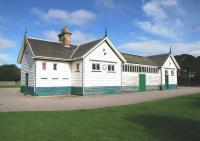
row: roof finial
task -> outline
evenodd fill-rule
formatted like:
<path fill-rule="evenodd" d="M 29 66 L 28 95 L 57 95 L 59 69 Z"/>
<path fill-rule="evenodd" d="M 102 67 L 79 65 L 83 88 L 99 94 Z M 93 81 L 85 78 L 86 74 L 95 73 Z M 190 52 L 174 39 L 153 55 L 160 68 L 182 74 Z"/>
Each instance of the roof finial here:
<path fill-rule="evenodd" d="M 107 37 L 107 27 L 105 27 L 105 33 L 104 37 Z"/>
<path fill-rule="evenodd" d="M 170 55 L 172 53 L 171 46 L 170 44 Z"/>
<path fill-rule="evenodd" d="M 27 31 L 28 31 L 27 27 L 25 28 L 24 37 L 27 37 Z"/>

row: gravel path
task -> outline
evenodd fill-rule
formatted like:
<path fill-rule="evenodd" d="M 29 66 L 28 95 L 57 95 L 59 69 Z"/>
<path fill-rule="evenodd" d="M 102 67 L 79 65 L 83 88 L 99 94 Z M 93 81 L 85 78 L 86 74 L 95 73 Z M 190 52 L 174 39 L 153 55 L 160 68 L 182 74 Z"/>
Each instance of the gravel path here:
<path fill-rule="evenodd" d="M 164 99 L 174 97 L 188 95 L 196 93 L 200 93 L 200 87 L 192 87 L 188 88 L 186 87 L 185 87 L 174 90 L 156 91 L 138 92 L 130 94 L 129 93 L 125 94 L 106 95 L 84 96 L 61 96 L 43 97 L 23 96 L 25 95 L 19 93 L 19 89 L 17 88 L 0 88 L 0 112 L 19 111 L 49 111 L 64 110 L 85 109 L 116 106 L 122 105 L 133 104 L 147 101 L 151 101 L 160 99 Z"/>

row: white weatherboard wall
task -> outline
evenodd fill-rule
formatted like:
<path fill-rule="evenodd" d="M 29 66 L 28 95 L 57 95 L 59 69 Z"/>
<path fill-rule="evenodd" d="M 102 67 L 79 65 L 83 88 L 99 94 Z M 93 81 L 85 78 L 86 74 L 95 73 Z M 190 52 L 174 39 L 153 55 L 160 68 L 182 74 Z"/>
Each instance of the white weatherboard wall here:
<path fill-rule="evenodd" d="M 71 79 L 72 77 L 71 81 L 71 85 L 77 87 L 82 87 L 82 61 L 74 61 L 76 62 L 72 62 L 71 67 L 71 77 L 72 75 Z M 79 65 L 79 72 L 76 67 L 78 63 Z"/>
<path fill-rule="evenodd" d="M 139 74 L 145 74 L 146 76 L 146 85 L 157 85 L 155 86 L 161 85 L 161 76 L 160 71 L 159 69 L 158 73 L 151 73 L 135 72 L 122 72 L 122 86 L 139 86 Z M 131 65 L 135 65 L 135 66 L 137 65 L 133 64 Z M 141 65 L 144 66 L 146 65 Z M 148 67 L 150 66 L 145 66 Z"/>
<path fill-rule="evenodd" d="M 122 86 L 139 86 L 139 73 L 133 72 L 122 72 Z"/>
<path fill-rule="evenodd" d="M 33 58 L 32 59 L 32 54 L 30 48 L 31 47 L 26 46 L 23 57 L 22 56 L 21 67 L 21 86 L 25 86 L 25 73 L 28 73 L 28 86 L 30 87 L 34 87 L 35 82 L 34 77 L 35 79 L 35 62 Z"/>
<path fill-rule="evenodd" d="M 164 86 L 165 82 L 165 70 L 169 71 L 168 72 L 169 80 L 169 84 L 177 84 L 177 69 L 175 65 L 170 56 L 169 57 L 164 64 L 162 68 L 162 83 Z M 171 71 L 172 69 L 174 72 L 174 76 L 172 76 Z"/>
<path fill-rule="evenodd" d="M 87 56 L 84 59 L 84 73 L 83 71 L 84 77 L 84 87 L 103 86 L 121 86 L 121 61 L 115 53 L 109 46 L 107 43 L 108 42 L 104 42 L 100 45 L 93 51 Z M 92 63 L 99 63 L 100 65 L 100 72 L 93 72 L 92 69 Z M 115 72 L 108 72 L 108 68 L 107 70 L 108 64 L 113 64 L 115 67 Z M 107 66 L 104 68 L 106 68 L 104 71 L 103 66 Z M 101 60 L 99 61 L 93 61 L 95 60 Z M 106 53 L 106 55 L 103 54 Z"/>
<path fill-rule="evenodd" d="M 65 62 L 51 61 L 41 60 L 37 60 L 36 63 L 36 87 L 56 87 L 71 86 L 71 63 Z M 46 62 L 46 70 L 43 70 L 42 67 L 42 63 L 45 62 Z M 57 70 L 53 70 L 53 64 L 57 64 Z"/>

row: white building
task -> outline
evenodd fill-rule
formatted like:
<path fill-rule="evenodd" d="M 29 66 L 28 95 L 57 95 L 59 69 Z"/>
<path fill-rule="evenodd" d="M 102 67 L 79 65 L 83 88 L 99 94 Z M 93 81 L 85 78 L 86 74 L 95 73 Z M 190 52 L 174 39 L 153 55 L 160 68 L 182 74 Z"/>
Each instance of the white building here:
<path fill-rule="evenodd" d="M 146 57 L 123 53 L 120 53 L 112 43 L 108 37 L 106 37 L 87 43 L 79 45 L 70 45 L 71 38 L 71 34 L 65 26 L 58 36 L 59 38 L 59 42 L 50 41 L 28 37 L 24 37 L 24 41 L 18 56 L 18 63 L 21 64 L 21 92 L 33 95 L 52 95 L 73 94 L 82 95 L 105 94 L 112 94 L 116 93 L 140 91 L 166 89 L 175 89 L 177 86 L 177 70 L 180 68 L 175 59 L 171 53 L 164 54 Z"/>

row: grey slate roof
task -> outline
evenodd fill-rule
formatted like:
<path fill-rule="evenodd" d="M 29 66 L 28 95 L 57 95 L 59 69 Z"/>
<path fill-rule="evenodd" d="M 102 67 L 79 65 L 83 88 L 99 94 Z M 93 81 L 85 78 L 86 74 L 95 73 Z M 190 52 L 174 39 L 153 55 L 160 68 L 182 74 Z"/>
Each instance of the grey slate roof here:
<path fill-rule="evenodd" d="M 64 47 L 61 46 L 63 45 L 59 42 L 53 42 L 36 39 L 28 38 L 27 39 L 32 49 L 35 56 L 53 57 L 56 58 L 69 59 L 69 58 L 74 51 L 77 46 L 72 44 L 70 48 Z"/>
<path fill-rule="evenodd" d="M 96 40 L 84 44 L 78 45 L 80 46 L 74 45 L 70 45 L 70 48 L 64 47 L 62 47 L 62 43 L 60 42 L 53 42 L 44 40 L 29 38 L 28 36 L 27 39 L 32 49 L 35 56 L 51 57 L 55 58 L 68 59 L 72 58 L 71 59 L 82 57 L 96 45 L 101 42 L 104 38 L 103 38 Z M 130 54 L 125 53 L 121 53 L 127 62 L 128 63 L 141 64 L 145 65 L 162 66 L 170 54 L 165 54 L 150 56 L 146 57 Z"/>
<path fill-rule="evenodd" d="M 161 66 L 164 64 L 168 57 L 169 57 L 170 53 L 166 53 L 168 54 L 162 54 L 150 56 L 147 57 L 148 59 L 156 63 L 156 65 Z"/>
<path fill-rule="evenodd" d="M 128 64 L 129 63 L 140 64 L 147 65 L 151 65 L 155 66 L 156 64 L 156 63 L 145 57 L 131 54 L 123 53 L 121 53 L 126 60 Z"/>
<path fill-rule="evenodd" d="M 87 52 L 100 42 L 104 39 L 102 38 L 97 40 L 96 40 L 83 44 L 79 45 L 77 49 L 73 55 L 72 58 L 73 60 L 75 58 L 84 56 Z"/>

